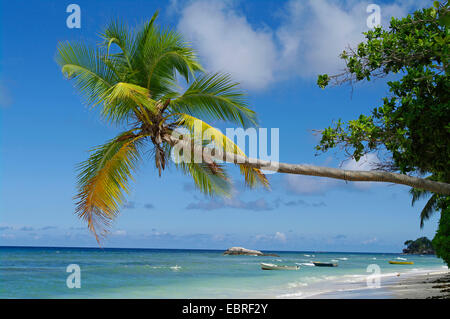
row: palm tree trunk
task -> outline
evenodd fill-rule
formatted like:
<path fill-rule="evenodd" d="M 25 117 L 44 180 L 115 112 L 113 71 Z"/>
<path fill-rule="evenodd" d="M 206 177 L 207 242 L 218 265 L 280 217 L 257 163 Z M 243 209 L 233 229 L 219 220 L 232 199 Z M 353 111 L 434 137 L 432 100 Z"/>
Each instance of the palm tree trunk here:
<path fill-rule="evenodd" d="M 432 192 L 446 195 L 450 195 L 450 184 L 446 183 L 433 181 L 408 175 L 383 171 L 357 171 L 302 164 L 292 164 L 269 161 L 246 157 L 230 153 L 225 153 L 218 149 L 214 150 L 213 154 L 210 154 L 209 149 L 206 156 L 212 159 L 237 164 L 245 164 L 251 167 L 282 173 L 314 176 L 325 177 L 349 181 L 376 182 L 383 182 L 406 185 L 416 188 L 427 190 Z M 204 146 L 194 145 L 188 140 L 180 140 L 170 136 L 165 136 L 165 140 L 173 146 L 177 145 L 180 148 L 189 149 L 193 147 L 193 153 L 203 156 L 199 158 L 205 158 Z"/>

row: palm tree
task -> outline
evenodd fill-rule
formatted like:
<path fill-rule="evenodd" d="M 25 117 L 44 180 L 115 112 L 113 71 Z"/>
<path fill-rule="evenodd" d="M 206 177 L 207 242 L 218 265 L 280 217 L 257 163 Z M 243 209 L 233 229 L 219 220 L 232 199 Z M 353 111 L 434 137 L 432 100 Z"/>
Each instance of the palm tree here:
<path fill-rule="evenodd" d="M 88 159 L 79 165 L 77 202 L 76 213 L 87 222 L 97 241 L 107 233 L 108 227 L 117 215 L 127 193 L 132 175 L 146 150 L 151 152 L 160 175 L 168 163 L 168 156 L 177 144 L 187 146 L 190 151 L 180 155 L 184 160 L 175 162 L 176 167 L 192 177 L 199 189 L 208 194 L 229 194 L 230 181 L 221 160 L 237 164 L 248 185 L 253 187 L 259 184 L 268 187 L 268 181 L 260 168 L 286 173 L 328 177 L 350 181 L 365 181 L 388 182 L 407 185 L 439 193 L 450 194 L 450 184 L 433 181 L 395 173 L 380 171 L 353 171 L 308 165 L 279 163 L 249 158 L 230 140 L 206 122 L 218 120 L 236 124 L 245 128 L 256 125 L 256 114 L 247 106 L 244 94 L 228 75 L 219 73 L 209 74 L 204 72 L 193 49 L 174 31 L 163 29 L 155 25 L 156 13 L 151 20 L 134 31 L 118 21 L 111 22 L 102 32 L 100 44 L 95 48 L 82 43 L 59 43 L 56 60 L 65 76 L 73 81 L 75 87 L 81 93 L 87 105 L 100 108 L 101 115 L 109 122 L 127 127 L 125 131 L 106 143 L 94 149 Z M 185 159 L 194 158 L 190 153 L 201 156 L 201 162 Z M 178 83 L 179 78 L 186 82 L 187 88 L 183 90 Z M 212 147 L 215 151 L 204 153 L 205 148 Z M 206 131 L 213 132 L 210 138 L 204 137 Z M 183 138 L 173 138 L 181 133 Z M 199 122 L 200 132 L 196 130 Z"/>
<path fill-rule="evenodd" d="M 429 219 L 432 215 L 440 209 L 439 204 L 440 194 L 433 194 L 432 192 L 422 189 L 416 188 L 412 188 L 408 191 L 412 197 L 412 206 L 414 206 L 417 201 L 421 199 L 426 199 L 424 198 L 430 197 L 420 213 L 420 228 L 423 228 L 424 224 L 424 221 Z M 437 180 L 436 175 L 431 175 L 426 178 L 432 180 Z"/>
<path fill-rule="evenodd" d="M 73 80 L 75 85 L 89 106 L 101 106 L 101 115 L 110 122 L 129 128 L 106 143 L 94 149 L 88 159 L 79 165 L 78 188 L 76 213 L 87 222 L 89 229 L 95 234 L 97 241 L 107 233 L 107 228 L 118 213 L 127 192 L 132 175 L 146 150 L 151 152 L 160 175 L 168 163 L 168 158 L 175 143 L 172 136 L 182 127 L 187 140 L 195 141 L 195 124 L 200 123 L 200 132 L 214 128 L 201 119 L 226 121 L 245 127 L 257 124 L 255 114 L 246 104 L 243 93 L 227 74 L 208 74 L 204 72 L 193 50 L 176 32 L 165 30 L 155 26 L 156 12 L 152 19 L 135 32 L 130 31 L 126 25 L 113 20 L 101 34 L 102 41 L 97 49 L 80 43 L 59 43 L 56 59 L 66 77 Z M 203 157 L 201 163 L 183 161 L 174 164 L 185 173 L 191 175 L 196 185 L 205 193 L 229 195 L 230 181 L 223 166 L 212 160 Z M 244 163 L 239 165 L 247 184 L 252 187 L 259 183 L 268 187 L 268 181 L 258 168 L 250 167 Z M 237 146 L 218 130 L 214 130 L 214 136 L 209 140 L 201 140 L 205 145 L 213 142 L 222 146 L 229 152 L 245 155 Z M 177 82 L 179 75 L 189 86 L 182 92 Z"/>
<path fill-rule="evenodd" d="M 419 189 L 413 188 L 409 191 L 412 196 L 412 206 L 413 204 L 413 207 L 417 200 L 425 198 L 431 196 L 423 208 L 420 214 L 420 226 L 422 229 L 424 225 L 424 221 L 429 219 L 433 214 L 435 212 L 439 210 L 438 202 L 439 196 L 438 194 L 432 194 L 431 192 L 421 189 Z"/>

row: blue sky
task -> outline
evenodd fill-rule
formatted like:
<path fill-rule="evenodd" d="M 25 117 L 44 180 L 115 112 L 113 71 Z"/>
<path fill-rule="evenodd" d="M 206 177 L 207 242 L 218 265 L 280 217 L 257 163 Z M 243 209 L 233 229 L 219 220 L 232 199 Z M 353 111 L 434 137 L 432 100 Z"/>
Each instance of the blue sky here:
<path fill-rule="evenodd" d="M 69 39 L 98 43 L 98 32 L 112 17 L 119 17 L 132 25 L 150 18 L 156 9 L 160 10 L 158 23 L 177 30 L 193 43 L 208 71 L 228 71 L 247 91 L 250 105 L 258 113 L 261 127 L 280 129 L 280 161 L 355 168 L 356 163 L 347 160 L 336 150 L 315 157 L 314 147 L 318 140 L 311 130 L 324 128 L 336 119 L 350 120 L 380 104 L 380 99 L 387 94 L 385 80 L 357 85 L 353 91 L 348 86 L 321 90 L 315 85 L 316 74 L 337 72 L 341 66 L 337 54 L 344 48 L 361 40 L 361 32 L 367 30 L 367 2 L 361 1 L 166 1 L 15 1 L 1 3 L 0 94 L 1 131 L 0 136 L 0 245 L 97 246 L 96 242 L 73 212 L 76 180 L 75 165 L 87 158 L 88 150 L 115 136 L 119 129 L 100 120 L 97 112 L 88 110 L 69 82 L 64 79 L 54 60 L 57 42 Z M 171 168 L 160 179 L 149 162 L 139 170 L 132 192 L 105 245 L 111 247 L 198 248 L 225 248 L 236 245 L 259 249 L 389 252 L 400 251 L 405 240 L 424 236 L 433 237 L 437 224 L 437 216 L 428 221 L 423 230 L 419 228 L 419 211 L 424 201 L 411 208 L 407 187 L 385 184 L 357 184 L 303 176 L 270 175 L 271 190 L 250 190 L 244 187 L 236 169 L 230 167 L 235 183 L 235 195 L 229 201 L 205 197 L 196 190 L 189 178 Z M 420 6 L 419 1 L 379 1 L 382 24 L 386 24 L 390 16 L 402 16 Z M 81 7 L 81 29 L 68 29 L 66 8 L 72 2 Z M 366 160 L 377 160 L 376 154 Z"/>

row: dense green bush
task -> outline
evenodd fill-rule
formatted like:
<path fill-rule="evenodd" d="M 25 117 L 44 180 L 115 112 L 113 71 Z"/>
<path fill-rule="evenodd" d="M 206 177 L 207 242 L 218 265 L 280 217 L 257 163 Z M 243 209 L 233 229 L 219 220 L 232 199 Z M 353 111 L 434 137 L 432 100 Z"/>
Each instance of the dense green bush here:
<path fill-rule="evenodd" d="M 446 263 L 446 264 L 450 266 L 450 205 L 447 204 L 447 207 L 441 211 L 441 215 L 438 229 L 432 243 L 438 257 L 442 258 Z"/>

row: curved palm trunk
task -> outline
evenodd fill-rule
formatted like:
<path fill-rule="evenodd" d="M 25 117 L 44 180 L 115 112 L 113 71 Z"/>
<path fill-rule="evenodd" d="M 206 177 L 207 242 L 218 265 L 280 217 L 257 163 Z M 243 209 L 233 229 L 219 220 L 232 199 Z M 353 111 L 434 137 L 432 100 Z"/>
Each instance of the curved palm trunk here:
<path fill-rule="evenodd" d="M 267 161 L 253 158 L 249 158 L 230 153 L 225 153 L 217 149 L 211 155 L 209 150 L 205 154 L 203 146 L 197 145 L 193 145 L 189 140 L 180 140 L 170 136 L 166 136 L 163 138 L 173 146 L 177 145 L 178 147 L 188 149 L 193 148 L 193 154 L 201 154 L 203 158 L 209 158 L 230 163 L 239 164 L 246 164 L 251 167 L 259 168 L 265 170 L 291 174 L 315 176 L 325 177 L 349 181 L 383 182 L 399 184 L 410 186 L 416 188 L 427 190 L 432 192 L 446 195 L 450 195 L 450 184 L 446 183 L 433 181 L 422 178 L 414 177 L 403 174 L 395 173 L 384 171 L 356 171 L 310 165 L 302 164 L 292 164 Z"/>

